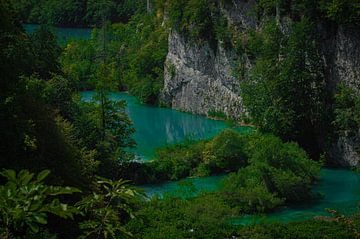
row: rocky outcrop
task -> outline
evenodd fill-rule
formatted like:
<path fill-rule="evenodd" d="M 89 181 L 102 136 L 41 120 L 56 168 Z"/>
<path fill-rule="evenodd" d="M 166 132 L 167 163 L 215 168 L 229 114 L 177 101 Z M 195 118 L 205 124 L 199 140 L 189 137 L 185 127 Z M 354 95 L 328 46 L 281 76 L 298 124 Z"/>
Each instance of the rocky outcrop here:
<path fill-rule="evenodd" d="M 340 26 L 335 29 L 330 29 L 322 26 L 320 29 L 321 39 L 320 41 L 321 45 L 321 50 L 325 64 L 325 74 L 330 90 L 334 90 L 339 82 L 343 82 L 360 94 L 360 28 L 355 26 Z"/>
<path fill-rule="evenodd" d="M 355 167 L 359 165 L 360 161 L 360 156 L 357 150 L 359 150 L 358 148 L 360 144 L 360 138 L 358 137 L 339 137 L 336 142 L 332 144 L 332 147 L 328 149 L 328 153 L 334 163 L 338 164 L 345 167 Z"/>
<path fill-rule="evenodd" d="M 205 42 L 201 43 L 195 43 L 182 34 L 171 30 L 168 40 L 169 44 L 168 53 L 165 65 L 165 73 L 164 88 L 162 92 L 162 101 L 173 108 L 193 113 L 206 115 L 211 111 L 224 113 L 233 118 L 239 118 L 246 112 L 242 103 L 240 84 L 240 80 L 233 76 L 233 67 L 238 57 L 232 49 L 225 48 L 221 42 L 217 42 L 216 47 Z M 328 24 L 319 25 L 318 31 L 320 38 L 320 50 L 325 66 L 324 72 L 329 90 L 334 92 L 338 83 L 342 82 L 360 93 L 360 28 L 353 26 L 341 26 L 335 27 Z M 259 26 L 255 18 L 249 13 L 254 5 L 256 0 L 234 0 L 230 1 L 219 1 L 222 14 L 234 28 L 238 32 Z M 354 166 L 360 163 L 360 157 L 356 150 L 356 145 L 360 145 L 357 138 L 341 137 L 333 143 L 328 153 L 338 164 L 349 166 Z M 283 32 L 287 32 L 286 18 L 280 20 Z M 246 69 L 251 67 L 247 58 L 246 61 Z"/>
<path fill-rule="evenodd" d="M 240 116 L 244 111 L 240 94 L 240 81 L 232 76 L 231 64 L 234 60 L 235 56 L 233 52 L 227 51 L 219 44 L 215 52 L 207 42 L 202 45 L 197 45 L 190 43 L 182 36 L 176 32 L 172 32 L 169 37 L 169 51 L 165 65 L 165 76 L 163 96 L 163 100 L 174 108 L 194 113 L 207 115 L 209 111 L 223 112 L 230 116 Z"/>
<path fill-rule="evenodd" d="M 322 38 L 320 41 L 321 45 L 321 50 L 325 65 L 325 76 L 327 81 L 328 89 L 332 92 L 334 92 L 338 83 L 342 82 L 353 89 L 360 94 L 360 29 L 355 26 L 340 26 L 335 29 L 326 28 L 322 26 L 319 31 Z M 359 145 L 360 147 L 360 134 L 358 131 L 356 136 L 348 137 L 339 137 L 331 146 L 327 151 L 328 154 L 333 161 L 343 166 L 348 166 L 353 167 L 360 164 Z"/>
<path fill-rule="evenodd" d="M 162 99 L 165 104 L 169 105 L 173 108 L 189 112 L 206 115 L 210 112 L 221 112 L 232 118 L 238 118 L 245 112 L 240 94 L 240 80 L 233 76 L 233 72 L 232 68 L 237 58 L 233 50 L 224 48 L 221 42 L 217 43 L 215 48 L 206 42 L 200 43 L 195 43 L 175 31 L 171 31 L 169 38 L 168 53 L 165 65 L 165 71 L 164 88 L 162 94 Z M 255 1 L 233 0 L 234 5 L 228 4 L 222 5 L 221 11 L 231 24 L 240 28 L 247 28 L 255 26 L 255 21 L 247 13 Z"/>

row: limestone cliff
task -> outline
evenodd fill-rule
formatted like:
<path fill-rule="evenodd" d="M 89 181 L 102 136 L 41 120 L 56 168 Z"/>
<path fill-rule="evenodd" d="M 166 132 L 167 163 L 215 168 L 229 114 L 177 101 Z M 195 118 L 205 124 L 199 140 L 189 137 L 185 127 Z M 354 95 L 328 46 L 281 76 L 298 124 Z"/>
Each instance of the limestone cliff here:
<path fill-rule="evenodd" d="M 226 49 L 221 42 L 218 42 L 215 50 L 208 42 L 199 43 L 195 43 L 187 38 L 187 37 L 172 30 L 169 36 L 169 44 L 168 53 L 165 65 L 165 70 L 164 89 L 162 93 L 162 98 L 165 103 L 176 109 L 206 115 L 210 112 L 221 112 L 233 118 L 238 118 L 245 112 L 240 95 L 240 80 L 233 76 L 232 67 L 237 58 L 235 52 L 231 49 Z M 256 26 L 256 22 L 246 14 L 253 5 L 255 1 L 234 1 L 233 4 L 222 5 L 221 11 L 230 23 L 239 28 L 247 28 Z"/>
<path fill-rule="evenodd" d="M 241 81 L 233 75 L 233 67 L 238 57 L 233 49 L 226 48 L 218 41 L 215 48 L 206 42 L 199 43 L 189 40 L 186 36 L 171 29 L 168 40 L 169 46 L 165 66 L 164 88 L 162 92 L 162 99 L 165 103 L 173 108 L 189 112 L 206 115 L 211 111 L 222 112 L 233 118 L 240 118 L 246 111 L 242 103 L 240 85 Z M 318 27 L 320 50 L 325 68 L 325 75 L 329 91 L 333 92 L 339 82 L 343 82 L 360 93 L 360 29 L 353 26 L 330 26 L 320 24 Z M 251 28 L 260 28 L 261 24 L 250 13 L 256 2 L 255 0 L 241 0 L 223 1 L 219 0 L 222 13 L 238 33 Z M 360 161 L 360 157 L 354 148 L 355 142 L 359 141 L 360 137 L 354 138 L 340 138 L 327 149 L 329 156 L 342 165 L 351 166 L 357 165 Z M 251 62 L 245 58 L 245 64 L 247 69 L 251 68 Z"/>
<path fill-rule="evenodd" d="M 360 94 L 360 28 L 353 26 L 340 26 L 336 29 L 328 30 L 328 29 L 320 27 L 319 31 L 321 36 L 321 47 L 325 68 L 325 75 L 327 82 L 329 91 L 334 92 L 336 86 L 339 82 L 343 82 Z M 326 150 L 330 157 L 336 162 L 344 166 L 357 166 L 360 162 L 360 156 L 356 149 L 357 145 L 360 145 L 360 131 L 357 135 L 350 137 L 340 137 Z"/>

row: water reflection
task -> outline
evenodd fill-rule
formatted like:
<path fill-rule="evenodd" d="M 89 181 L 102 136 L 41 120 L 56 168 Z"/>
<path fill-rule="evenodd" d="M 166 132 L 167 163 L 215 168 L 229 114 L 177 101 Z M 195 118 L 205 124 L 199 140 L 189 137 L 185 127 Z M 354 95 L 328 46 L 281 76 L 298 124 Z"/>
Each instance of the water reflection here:
<path fill-rule="evenodd" d="M 133 122 L 134 127 L 136 130 L 134 138 L 137 143 L 136 154 L 140 155 L 145 159 L 150 159 L 154 154 L 154 149 L 161 146 L 182 141 L 188 138 L 191 139 L 200 139 L 209 138 L 228 126 L 222 121 L 217 121 L 209 119 L 205 117 L 181 112 L 166 108 L 151 107 L 139 103 L 136 98 L 125 93 L 114 93 L 110 95 L 113 100 L 125 100 L 127 103 L 126 111 Z M 94 92 L 83 92 L 82 96 L 84 100 L 90 100 L 94 94 Z"/>

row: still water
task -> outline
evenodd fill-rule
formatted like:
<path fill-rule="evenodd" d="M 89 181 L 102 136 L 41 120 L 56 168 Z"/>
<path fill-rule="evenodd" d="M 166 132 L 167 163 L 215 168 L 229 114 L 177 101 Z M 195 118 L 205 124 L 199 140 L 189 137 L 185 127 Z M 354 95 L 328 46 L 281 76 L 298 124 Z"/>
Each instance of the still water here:
<path fill-rule="evenodd" d="M 176 143 L 187 138 L 196 139 L 200 139 L 209 138 L 227 127 L 224 122 L 208 119 L 204 117 L 180 112 L 170 109 L 152 107 L 141 104 L 133 97 L 125 93 L 115 93 L 110 96 L 115 100 L 124 100 L 128 103 L 126 110 L 133 123 L 135 130 L 134 138 L 138 144 L 135 153 L 144 160 L 149 160 L 154 156 L 155 148 L 168 144 Z M 313 191 L 324 196 L 320 199 L 282 208 L 275 212 L 264 216 L 246 216 L 231 221 L 231 223 L 239 225 L 262 221 L 281 221 L 286 222 L 306 219 L 321 215 L 327 215 L 326 208 L 334 209 L 345 214 L 350 214 L 356 210 L 358 202 L 360 199 L 360 178 L 359 174 L 349 170 L 333 169 L 323 169 L 321 173 L 321 178 L 317 185 L 314 186 Z M 144 186 L 143 188 L 149 196 L 156 194 L 163 195 L 167 193 L 182 193 L 190 188 L 189 196 L 201 191 L 213 191 L 221 188 L 221 182 L 225 175 L 216 176 L 201 178 L 190 178 L 182 180 L 178 182 L 169 182 L 161 184 Z M 72 39 L 88 39 L 91 34 L 91 29 L 81 28 L 52 28 L 60 43 L 64 43 Z M 24 28 L 29 33 L 31 33 L 39 26 L 25 23 Z M 93 92 L 83 92 L 82 96 L 84 100 L 90 100 L 94 94 Z M 251 128 L 243 127 L 237 129 L 244 132 L 251 131 Z"/>
<path fill-rule="evenodd" d="M 181 112 L 167 108 L 152 107 L 147 105 L 142 104 L 134 97 L 126 93 L 113 93 L 109 96 L 114 100 L 125 100 L 127 103 L 126 111 L 133 123 L 135 129 L 134 140 L 138 143 L 135 152 L 137 155 L 145 160 L 151 159 L 154 155 L 156 148 L 169 144 L 180 142 L 186 139 L 204 139 L 212 137 L 224 129 L 228 127 L 223 121 L 212 120 L 202 116 Z M 95 92 L 89 91 L 87 92 L 82 92 L 82 96 L 83 100 L 87 101 L 91 100 Z M 239 127 L 238 130 L 244 132 L 250 131 L 251 127 Z"/>
<path fill-rule="evenodd" d="M 165 108 L 152 107 L 145 105 L 139 103 L 136 98 L 125 93 L 112 93 L 111 98 L 115 100 L 125 100 L 127 103 L 126 111 L 133 122 L 136 132 L 134 138 L 138 144 L 137 148 L 135 152 L 146 160 L 151 158 L 154 154 L 154 149 L 160 146 L 181 141 L 187 138 L 198 139 L 207 138 L 213 136 L 228 126 L 222 121 L 216 121 L 201 116 L 189 114 Z M 307 219 L 321 215 L 330 215 L 324 210 L 327 208 L 334 209 L 345 214 L 350 214 L 356 210 L 358 201 L 360 200 L 360 174 L 349 170 L 335 169 L 323 169 L 321 172 L 321 177 L 318 183 L 313 188 L 314 193 L 320 193 L 323 198 L 299 204 L 282 208 L 275 212 L 264 216 L 246 216 L 230 221 L 237 225 L 263 221 L 281 221 L 286 222 Z M 199 178 L 189 178 L 181 180 L 177 182 L 168 182 L 160 184 L 142 186 L 148 196 L 171 194 L 190 196 L 202 191 L 214 191 L 220 189 L 222 180 L 226 175 Z M 84 100 L 90 100 L 94 94 L 93 92 L 83 92 L 82 96 Z M 252 128 L 242 127 L 238 129 L 243 132 L 249 132 Z"/>

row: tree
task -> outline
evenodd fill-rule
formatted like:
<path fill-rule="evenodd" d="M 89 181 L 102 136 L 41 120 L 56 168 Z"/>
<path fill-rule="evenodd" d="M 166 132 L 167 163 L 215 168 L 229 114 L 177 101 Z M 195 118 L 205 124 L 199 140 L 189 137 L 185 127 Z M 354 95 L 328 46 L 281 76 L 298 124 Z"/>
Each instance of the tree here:
<path fill-rule="evenodd" d="M 242 85 L 242 95 L 246 106 L 254 123 L 261 127 L 262 130 L 273 133 L 287 140 L 294 140 L 298 142 L 313 153 L 317 153 L 316 140 L 315 135 L 321 128 L 321 122 L 324 116 L 325 85 L 322 70 L 321 60 L 317 51 L 315 42 L 313 38 L 313 27 L 307 19 L 303 19 L 299 22 L 295 22 L 292 26 L 290 35 L 287 37 L 282 34 L 275 22 L 268 22 L 261 33 L 253 33 L 249 49 L 257 57 L 254 67 L 250 73 L 250 79 Z"/>
<path fill-rule="evenodd" d="M 52 34 L 47 26 L 41 25 L 30 37 L 32 43 L 32 47 L 34 50 L 34 63 L 33 61 L 34 70 L 41 78 L 45 79 L 49 79 L 51 75 L 56 73 L 60 73 L 60 67 L 58 59 L 59 59 L 61 52 L 61 48 L 58 46 L 56 37 Z"/>

